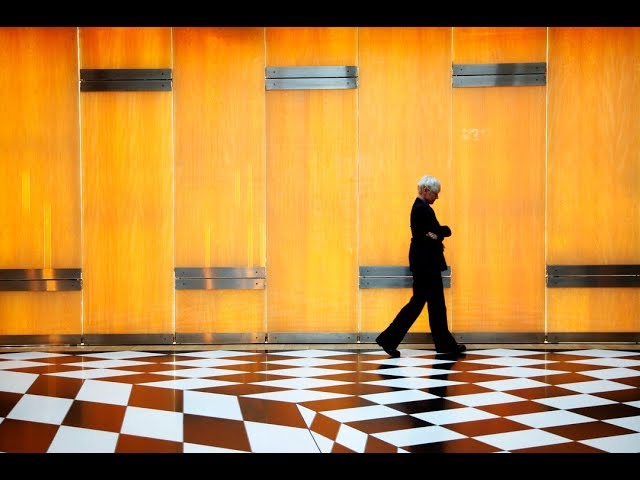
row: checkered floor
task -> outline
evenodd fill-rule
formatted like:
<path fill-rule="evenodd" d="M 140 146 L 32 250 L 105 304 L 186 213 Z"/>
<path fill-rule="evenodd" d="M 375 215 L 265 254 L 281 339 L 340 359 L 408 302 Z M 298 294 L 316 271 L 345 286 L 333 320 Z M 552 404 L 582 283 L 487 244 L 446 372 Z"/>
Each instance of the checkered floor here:
<path fill-rule="evenodd" d="M 595 349 L 551 351 L 501 348 L 475 350 L 471 347 L 462 358 L 447 358 L 425 349 L 401 349 L 402 357 L 391 359 L 379 349 L 365 350 L 314 349 L 282 351 L 252 351 L 214 350 L 159 352 L 137 350 L 82 353 L 30 351 L 0 353 L 0 452 L 13 453 L 197 453 L 201 452 L 318 453 L 640 453 L 640 351 Z"/>

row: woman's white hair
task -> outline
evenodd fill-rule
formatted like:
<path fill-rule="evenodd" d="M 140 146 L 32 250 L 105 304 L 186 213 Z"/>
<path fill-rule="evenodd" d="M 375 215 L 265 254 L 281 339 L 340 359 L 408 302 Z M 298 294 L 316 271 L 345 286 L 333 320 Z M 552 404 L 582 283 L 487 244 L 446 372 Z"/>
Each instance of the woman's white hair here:
<path fill-rule="evenodd" d="M 440 193 L 441 185 L 439 180 L 433 176 L 425 175 L 419 180 L 417 185 L 419 191 L 423 191 L 426 189 L 434 193 Z"/>

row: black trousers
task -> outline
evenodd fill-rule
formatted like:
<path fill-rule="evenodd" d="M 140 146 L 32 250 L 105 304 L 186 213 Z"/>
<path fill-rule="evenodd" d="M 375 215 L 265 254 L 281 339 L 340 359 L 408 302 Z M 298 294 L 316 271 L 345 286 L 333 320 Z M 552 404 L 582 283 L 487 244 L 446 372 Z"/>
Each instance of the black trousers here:
<path fill-rule="evenodd" d="M 439 351 L 449 351 L 455 349 L 457 342 L 449 330 L 447 319 L 447 311 L 441 272 L 435 271 L 413 272 L 413 294 L 410 300 L 399 312 L 387 328 L 378 336 L 377 341 L 389 348 L 396 349 L 418 317 L 426 304 L 427 306 L 429 323 L 435 349 Z"/>

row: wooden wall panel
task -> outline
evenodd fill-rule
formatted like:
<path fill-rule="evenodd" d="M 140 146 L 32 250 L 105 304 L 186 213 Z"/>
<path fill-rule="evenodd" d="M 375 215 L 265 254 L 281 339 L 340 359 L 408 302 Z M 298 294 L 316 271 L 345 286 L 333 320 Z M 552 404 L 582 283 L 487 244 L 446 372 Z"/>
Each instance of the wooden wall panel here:
<path fill-rule="evenodd" d="M 357 89 L 340 90 L 287 90 L 266 92 L 266 139 L 267 161 L 266 185 L 267 229 L 267 324 L 269 332 L 355 332 L 357 327 L 358 256 L 357 243 Z M 357 28 L 286 28 L 266 28 L 267 66 L 357 65 Z"/>
<path fill-rule="evenodd" d="M 174 28 L 173 38 L 174 52 L 175 158 L 175 231 L 176 267 L 264 267 L 266 263 L 265 244 L 265 82 L 264 28 Z M 212 332 L 265 332 L 265 290 L 176 290 L 176 329 L 177 333 Z"/>
<path fill-rule="evenodd" d="M 82 184 L 84 328 L 86 334 L 172 334 L 174 330 L 174 255 L 172 91 L 153 91 L 131 92 L 113 91 L 109 92 L 82 92 L 81 99 L 82 164 L 83 168 Z M 163 51 L 171 29 L 113 29 L 110 35 L 100 29 L 81 29 L 82 68 L 171 68 L 170 51 Z M 137 55 L 132 52 L 134 48 L 144 51 Z M 104 62 L 93 60 L 107 58 Z"/>
<path fill-rule="evenodd" d="M 0 188 L 4 199 L 0 204 L 0 269 L 81 268 L 80 216 L 80 180 L 77 39 L 77 29 L 72 27 L 54 28 L 0 27 L 0 102 L 3 112 L 0 122 Z M 0 310 L 2 314 L 0 334 L 34 335 L 63 334 L 79 334 L 81 330 L 81 292 L 0 292 Z"/>
<path fill-rule="evenodd" d="M 640 264 L 640 128 L 640 71 L 638 67 L 638 53 L 640 49 L 640 28 L 550 28 L 548 104 L 549 118 L 547 194 L 547 264 Z M 640 288 L 555 288 L 548 290 L 547 299 L 549 330 L 553 332 L 587 331 L 604 332 L 640 332 Z"/>
<path fill-rule="evenodd" d="M 545 130 L 545 86 L 508 87 L 473 87 L 453 89 L 453 193 L 453 234 L 448 248 L 452 272 L 453 307 L 453 332 L 544 332 L 544 238 Z M 453 64 L 468 63 L 545 62 L 545 28 L 453 28 Z"/>
<path fill-rule="evenodd" d="M 408 265 L 408 250 L 411 236 L 409 219 L 411 206 L 417 195 L 417 182 L 423 175 L 432 174 L 442 181 L 441 195 L 434 208 L 442 224 L 453 222 L 451 215 L 454 193 L 451 183 L 450 159 L 451 155 L 451 28 L 396 28 L 359 28 L 359 68 L 360 74 L 359 99 L 359 178 L 359 265 Z M 360 289 L 360 331 L 375 332 L 385 328 L 411 296 L 412 288 L 402 289 Z M 429 332 L 428 315 L 425 309 L 410 331 Z M 445 289 L 447 305 L 451 305 L 450 289 Z"/>
<path fill-rule="evenodd" d="M 79 29 L 80 35 L 80 58 L 81 68 L 90 69 L 135 68 L 171 68 L 172 52 L 172 33 L 171 28 L 163 27 L 83 27 Z"/>
<path fill-rule="evenodd" d="M 543 27 L 454 27 L 452 33 L 453 64 L 513 63 L 528 62 L 546 62 L 546 43 L 547 29 Z"/>

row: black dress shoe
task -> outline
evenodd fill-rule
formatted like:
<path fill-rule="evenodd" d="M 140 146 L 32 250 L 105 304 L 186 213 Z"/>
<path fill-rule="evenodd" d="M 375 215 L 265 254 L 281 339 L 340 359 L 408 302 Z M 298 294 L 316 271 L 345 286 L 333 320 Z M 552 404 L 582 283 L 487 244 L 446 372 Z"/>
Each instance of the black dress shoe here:
<path fill-rule="evenodd" d="M 397 349 L 393 349 L 384 345 L 376 339 L 376 343 L 392 358 L 398 358 L 400 357 L 400 353 Z"/>
<path fill-rule="evenodd" d="M 453 347 L 451 347 L 444 349 L 436 349 L 437 354 L 438 353 L 445 354 L 459 354 L 465 352 L 467 349 L 465 345 L 463 344 L 458 344 Z"/>

